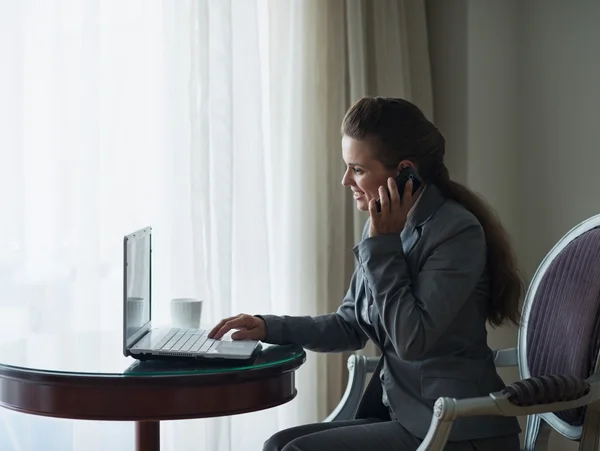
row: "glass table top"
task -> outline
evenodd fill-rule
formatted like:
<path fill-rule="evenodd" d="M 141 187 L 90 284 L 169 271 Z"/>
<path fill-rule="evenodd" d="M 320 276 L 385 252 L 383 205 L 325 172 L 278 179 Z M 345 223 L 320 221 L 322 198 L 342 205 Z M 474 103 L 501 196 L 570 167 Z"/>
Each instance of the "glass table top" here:
<path fill-rule="evenodd" d="M 283 346 L 262 344 L 262 349 L 253 360 L 240 362 L 230 361 L 224 363 L 208 359 L 199 361 L 194 360 L 184 361 L 140 361 L 123 355 L 121 332 L 72 332 L 74 333 L 33 335 L 11 341 L 0 342 L 0 370 L 6 368 L 25 369 L 32 372 L 45 373 L 62 373 L 71 375 L 94 376 L 153 376 L 210 374 L 230 372 L 247 371 L 276 366 L 304 359 L 305 355 L 303 348 L 295 346 Z"/>

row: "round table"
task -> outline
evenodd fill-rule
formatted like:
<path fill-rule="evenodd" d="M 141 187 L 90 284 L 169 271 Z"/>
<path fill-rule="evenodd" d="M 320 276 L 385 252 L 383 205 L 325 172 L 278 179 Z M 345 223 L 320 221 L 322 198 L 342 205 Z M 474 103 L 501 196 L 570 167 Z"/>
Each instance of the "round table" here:
<path fill-rule="evenodd" d="M 305 352 L 300 347 L 266 345 L 252 362 L 229 362 L 225 364 L 212 361 L 138 361 L 122 355 L 120 335 L 97 332 L 31 336 L 14 342 L 0 344 L 0 406 L 13 410 L 36 415 L 73 419 L 136 422 L 136 451 L 158 451 L 160 447 L 160 420 L 171 420 L 216 417 L 250 412 L 277 406 L 290 401 L 296 396 L 295 371 L 305 362 Z"/>

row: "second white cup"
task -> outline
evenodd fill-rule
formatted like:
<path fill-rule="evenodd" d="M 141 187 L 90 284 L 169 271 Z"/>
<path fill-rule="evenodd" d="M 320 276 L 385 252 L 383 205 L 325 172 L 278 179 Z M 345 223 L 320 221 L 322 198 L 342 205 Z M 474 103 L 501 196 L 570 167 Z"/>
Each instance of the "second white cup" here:
<path fill-rule="evenodd" d="M 200 328 L 201 317 L 202 313 L 202 300 L 191 298 L 176 298 L 171 300 L 171 322 L 173 327 L 192 329 Z"/>

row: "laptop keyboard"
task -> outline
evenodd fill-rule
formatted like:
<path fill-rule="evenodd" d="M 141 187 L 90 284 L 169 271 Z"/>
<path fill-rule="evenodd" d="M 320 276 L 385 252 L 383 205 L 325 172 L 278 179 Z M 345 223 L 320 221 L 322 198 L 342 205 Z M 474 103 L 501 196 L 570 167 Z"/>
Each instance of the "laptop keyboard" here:
<path fill-rule="evenodd" d="M 156 351 L 169 352 L 207 352 L 214 344 L 219 342 L 218 340 L 208 339 L 208 330 L 188 329 L 172 328 L 152 349 Z"/>

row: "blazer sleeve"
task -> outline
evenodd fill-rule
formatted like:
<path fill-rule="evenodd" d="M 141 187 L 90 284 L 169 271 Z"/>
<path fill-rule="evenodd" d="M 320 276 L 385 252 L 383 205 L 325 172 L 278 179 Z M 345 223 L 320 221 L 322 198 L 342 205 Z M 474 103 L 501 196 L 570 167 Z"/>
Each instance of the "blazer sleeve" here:
<path fill-rule="evenodd" d="M 368 338 L 358 323 L 355 312 L 355 299 L 360 290 L 357 280 L 357 270 L 355 270 L 347 293 L 341 305 L 335 313 L 312 317 L 308 316 L 291 316 L 257 315 L 265 321 L 267 328 L 267 336 L 265 342 L 276 344 L 295 344 L 310 350 L 320 352 L 338 352 L 362 349 L 365 345 Z"/>
<path fill-rule="evenodd" d="M 406 360 L 417 360 L 423 357 L 449 327 L 475 288 L 485 268 L 487 249 L 483 230 L 476 218 L 466 217 L 436 239 L 440 241 L 433 249 L 419 273 L 411 281 L 400 235 L 381 235 L 365 239 L 353 249 L 367 280 L 384 330 L 399 356 Z"/>

